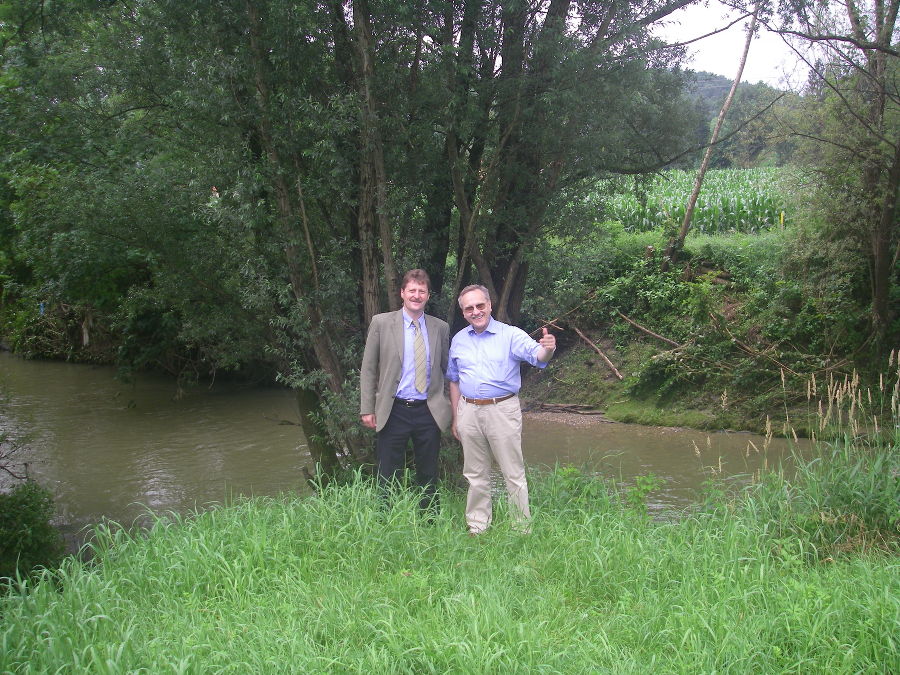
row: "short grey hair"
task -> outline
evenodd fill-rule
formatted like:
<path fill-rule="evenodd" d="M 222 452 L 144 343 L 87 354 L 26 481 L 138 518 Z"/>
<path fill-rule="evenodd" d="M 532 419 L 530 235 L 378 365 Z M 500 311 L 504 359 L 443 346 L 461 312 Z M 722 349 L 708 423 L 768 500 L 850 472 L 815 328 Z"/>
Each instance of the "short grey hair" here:
<path fill-rule="evenodd" d="M 458 303 L 461 309 L 462 307 L 462 297 L 466 294 L 472 291 L 477 290 L 481 291 L 487 302 L 491 302 L 490 298 L 490 294 L 488 290 L 485 286 L 477 284 L 473 284 L 465 287 L 460 292 L 458 298 Z"/>

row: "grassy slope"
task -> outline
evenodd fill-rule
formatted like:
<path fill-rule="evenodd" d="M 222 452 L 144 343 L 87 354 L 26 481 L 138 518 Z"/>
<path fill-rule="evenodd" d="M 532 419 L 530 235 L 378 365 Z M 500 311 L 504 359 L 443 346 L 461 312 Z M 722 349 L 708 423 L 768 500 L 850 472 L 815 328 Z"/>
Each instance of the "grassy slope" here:
<path fill-rule="evenodd" d="M 463 533 L 460 497 L 451 495 L 435 525 L 423 526 L 410 498 L 386 512 L 366 486 L 355 485 L 326 492 L 321 498 L 247 501 L 184 521 L 162 522 L 143 540 L 114 533 L 99 550 L 99 563 L 91 567 L 71 562 L 60 575 L 60 590 L 46 580 L 27 593 L 2 598 L 1 672 L 235 672 L 499 673 L 648 672 L 899 672 L 900 579 L 897 558 L 857 556 L 824 563 L 807 562 L 802 542 L 774 540 L 750 510 L 729 508 L 668 523 L 648 523 L 639 513 L 622 508 L 603 486 L 565 470 L 534 482 L 535 525 L 532 535 L 515 534 L 500 520 L 488 534 L 473 539 Z"/>

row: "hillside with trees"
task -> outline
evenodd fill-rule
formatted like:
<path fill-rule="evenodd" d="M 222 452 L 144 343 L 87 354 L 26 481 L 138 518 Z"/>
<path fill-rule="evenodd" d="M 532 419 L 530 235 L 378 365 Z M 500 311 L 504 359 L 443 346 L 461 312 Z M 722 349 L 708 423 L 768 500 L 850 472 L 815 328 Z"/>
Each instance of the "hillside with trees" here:
<path fill-rule="evenodd" d="M 796 142 L 784 128 L 782 121 L 800 114 L 802 96 L 794 92 L 776 89 L 762 82 L 754 83 L 741 82 L 737 88 L 734 102 L 726 119 L 723 137 L 712 157 L 712 168 L 751 168 L 759 166 L 784 166 L 792 163 Z M 694 100 L 701 123 L 697 132 L 697 140 L 700 144 L 709 140 L 709 126 L 716 117 L 732 84 L 728 78 L 708 72 L 693 72 L 685 91 L 686 98 Z"/>

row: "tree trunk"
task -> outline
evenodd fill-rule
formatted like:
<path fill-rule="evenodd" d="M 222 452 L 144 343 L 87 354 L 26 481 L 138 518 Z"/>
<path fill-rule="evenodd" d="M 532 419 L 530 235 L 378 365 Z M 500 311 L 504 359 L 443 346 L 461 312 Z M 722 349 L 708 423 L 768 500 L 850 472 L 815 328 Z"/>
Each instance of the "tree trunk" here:
<path fill-rule="evenodd" d="M 900 183 L 900 143 L 896 147 L 889 174 L 888 183 L 885 189 L 879 221 L 873 232 L 872 239 L 873 274 L 873 290 L 872 305 L 874 333 L 880 347 L 891 348 L 895 345 L 883 345 L 887 330 L 893 318 L 890 314 L 889 301 L 892 283 L 892 269 L 896 261 L 892 244 L 897 226 L 897 218 L 896 205 Z"/>
<path fill-rule="evenodd" d="M 367 0 L 353 0 L 354 30 L 357 55 L 357 82 L 360 96 L 361 116 L 361 128 L 360 213 L 359 217 L 361 230 L 364 220 L 376 224 L 380 235 L 384 277 L 389 309 L 400 308 L 399 280 L 393 257 L 392 246 L 392 229 L 387 206 L 387 182 L 377 108 L 374 92 L 374 75 L 373 42 Z"/>
<path fill-rule="evenodd" d="M 752 15 L 741 59 L 732 85 L 720 111 L 708 146 L 706 150 L 695 180 L 691 194 L 687 203 L 685 215 L 677 237 L 670 240 L 664 254 L 661 266 L 662 271 L 666 272 L 677 260 L 691 226 L 693 213 L 713 151 L 726 116 L 731 105 L 745 66 L 752 38 L 756 30 L 758 12 L 760 6 L 757 1 Z"/>
<path fill-rule="evenodd" d="M 544 217 L 549 203 L 549 198 L 543 195 L 552 194 L 562 169 L 562 159 L 554 162 L 547 179 L 546 183 L 542 185 L 540 202 L 534 209 L 529 218 L 529 225 L 526 233 L 509 262 L 499 301 L 499 319 L 505 322 L 515 323 L 519 320 L 527 277 L 528 265 L 524 257 L 526 249 L 535 241 L 542 226 Z"/>
<path fill-rule="evenodd" d="M 879 349 L 885 348 L 884 342 L 891 319 L 889 306 L 894 258 L 892 243 L 896 222 L 896 204 L 900 179 L 900 142 L 895 138 L 891 138 L 891 131 L 885 128 L 885 109 L 887 98 L 886 79 L 888 75 L 887 53 L 879 49 L 865 51 L 868 75 L 865 80 L 870 86 L 869 125 L 879 137 L 889 139 L 893 144 L 893 157 L 885 157 L 887 166 L 879 166 L 871 161 L 866 168 L 864 178 L 868 194 L 883 196 L 879 203 L 873 205 L 873 224 L 871 236 L 872 282 L 872 324 L 873 334 Z M 886 8 L 883 0 L 877 0 L 875 15 L 875 43 L 889 49 L 897 16 L 898 4 L 895 0 Z M 854 12 L 850 11 L 851 5 L 847 6 L 854 35 L 859 39 L 865 39 L 865 31 Z M 873 137 L 873 155 L 876 151 L 877 140 Z"/>
<path fill-rule="evenodd" d="M 363 153 L 359 167 L 359 199 L 357 221 L 358 238 L 359 236 L 362 279 L 364 322 L 365 327 L 369 325 L 373 316 L 382 310 L 379 294 L 380 289 L 378 263 L 376 255 L 376 225 L 374 221 L 376 217 L 375 194 L 375 177 L 370 158 L 367 153 Z M 365 137 L 361 142 L 366 143 Z"/>
<path fill-rule="evenodd" d="M 367 215 L 375 210 L 368 211 L 358 204 L 350 220 L 348 228 L 359 245 L 359 250 L 354 252 L 353 256 L 355 277 L 359 280 L 359 291 L 361 315 L 360 320 L 363 327 L 367 327 L 373 315 L 381 310 L 381 288 L 378 265 L 377 245 L 374 222 Z M 347 91 L 358 88 L 356 81 L 355 57 L 349 28 L 346 21 L 342 0 L 331 0 L 329 6 L 334 46 L 334 62 L 339 81 Z M 345 139 L 343 143 L 342 154 L 352 158 L 353 174 L 356 175 L 361 203 L 365 194 L 364 181 L 361 164 L 363 154 L 361 150 L 363 139 L 359 136 L 354 139 Z M 328 210 L 328 205 L 323 205 L 324 210 Z"/>
<path fill-rule="evenodd" d="M 552 73 L 572 0 L 552 0 L 547 6 L 545 18 L 534 44 L 530 63 L 526 64 L 526 24 L 521 3 L 513 0 L 504 6 L 503 65 L 500 84 L 509 103 L 499 106 L 502 142 L 498 150 L 500 173 L 499 185 L 491 209 L 494 228 L 488 238 L 490 251 L 485 250 L 483 256 L 489 260 L 490 278 L 497 289 L 493 297 L 495 314 L 500 320 L 514 323 L 518 320 L 527 279 L 527 267 L 523 256 L 538 238 L 546 211 L 564 165 L 559 153 L 548 152 L 549 147 L 565 146 L 566 142 L 557 137 L 550 146 L 543 141 L 549 127 L 566 134 L 566 126 L 555 121 L 550 122 L 542 99 L 552 86 Z"/>
<path fill-rule="evenodd" d="M 310 327 L 309 337 L 317 364 L 327 375 L 327 386 L 332 392 L 339 393 L 343 386 L 344 374 L 322 319 L 322 313 L 314 297 L 308 297 L 307 289 L 312 288 L 315 292 L 318 281 L 315 252 L 312 248 L 311 239 L 296 231 L 295 223 L 304 222 L 303 209 L 295 206 L 279 151 L 273 135 L 270 114 L 271 98 L 265 53 L 261 43 L 259 12 L 255 4 L 249 1 L 245 4 L 249 21 L 249 35 L 258 103 L 258 133 L 267 161 L 275 198 L 277 221 L 283 240 L 283 253 L 294 301 L 305 308 Z M 337 454 L 319 441 L 325 436 L 316 432 L 315 412 L 318 406 L 318 393 L 310 389 L 296 389 L 298 402 L 303 401 L 300 406 L 301 422 L 315 460 L 324 471 L 333 470 L 337 463 Z M 293 242 L 306 240 L 310 248 L 308 266 L 301 265 L 300 247 Z"/>
<path fill-rule="evenodd" d="M 459 217 L 459 232 L 457 251 L 456 274 L 448 294 L 450 298 L 446 320 L 452 326 L 459 315 L 456 308 L 456 298 L 468 273 L 471 253 L 475 252 L 474 261 L 484 284 L 490 288 L 491 282 L 487 265 L 474 243 L 476 222 L 480 206 L 476 200 L 477 185 L 486 139 L 484 130 L 487 125 L 487 117 L 491 104 L 491 96 L 483 96 L 479 110 L 482 116 L 481 124 L 475 124 L 474 138 L 465 163 L 458 155 L 462 145 L 459 135 L 460 125 L 473 83 L 475 36 L 481 5 L 478 0 L 466 0 L 460 27 L 456 60 L 447 59 L 447 85 L 450 92 L 450 103 L 448 107 L 447 134 L 445 153 L 453 195 Z M 444 40 L 446 44 L 452 44 L 454 39 L 453 6 L 449 2 L 445 13 Z"/>
<path fill-rule="evenodd" d="M 326 437 L 326 431 L 319 422 L 321 418 L 321 405 L 319 396 L 308 389 L 295 389 L 294 391 L 300 425 L 313 463 L 316 468 L 316 474 L 328 476 L 333 475 L 341 468 L 336 453 L 322 440 Z"/>
<path fill-rule="evenodd" d="M 423 246 L 425 250 L 424 266 L 431 279 L 432 293 L 436 295 L 440 294 L 444 285 L 444 276 L 450 243 L 450 238 L 453 204 L 453 190 L 452 183 L 446 172 L 435 172 L 435 180 L 426 187 L 424 210 L 425 217 Z"/>

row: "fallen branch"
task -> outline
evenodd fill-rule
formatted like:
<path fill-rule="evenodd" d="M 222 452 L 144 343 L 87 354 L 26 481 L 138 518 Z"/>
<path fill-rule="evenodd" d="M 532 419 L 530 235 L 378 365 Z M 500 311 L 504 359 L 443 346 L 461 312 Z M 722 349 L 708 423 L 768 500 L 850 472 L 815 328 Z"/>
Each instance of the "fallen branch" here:
<path fill-rule="evenodd" d="M 577 327 L 573 326 L 573 330 L 598 353 L 608 367 L 619 380 L 623 380 L 624 378 L 615 366 L 599 347 L 593 342 L 581 331 Z M 552 320 L 545 322 L 544 323 L 555 328 L 560 331 L 565 331 Z M 543 327 L 533 331 L 533 334 L 537 333 L 537 330 L 542 330 Z"/>
<path fill-rule="evenodd" d="M 596 290 L 592 290 L 587 295 L 582 302 L 552 320 L 546 321 L 543 323 L 553 326 L 559 330 L 564 330 L 554 323 L 562 318 L 578 309 L 587 302 L 593 298 L 596 293 Z M 542 330 L 542 327 L 537 328 L 528 335 L 535 336 Z"/>
<path fill-rule="evenodd" d="M 561 412 L 565 412 L 586 415 L 601 415 L 604 413 L 589 405 L 577 404 L 558 404 L 541 402 L 537 404 L 536 411 Z"/>
<path fill-rule="evenodd" d="M 555 323 L 556 319 L 554 320 L 549 320 L 544 322 L 545 325 L 551 326 L 561 332 L 564 332 L 565 329 Z M 531 335 L 535 335 L 543 330 L 543 326 L 531 332 L 530 336 Z"/>
<path fill-rule="evenodd" d="M 617 310 L 618 315 L 631 325 L 641 331 L 674 347 L 681 347 L 678 343 L 654 332 L 639 324 L 622 313 Z"/>
<path fill-rule="evenodd" d="M 725 324 L 720 322 L 714 314 L 710 313 L 713 322 L 723 330 L 737 347 L 749 355 L 754 357 L 766 359 L 774 363 L 784 370 L 795 376 L 799 376 L 799 374 L 789 367 L 766 353 L 756 350 L 737 339 Z"/>
<path fill-rule="evenodd" d="M 593 342 L 580 330 L 577 327 L 573 326 L 573 330 L 589 345 L 595 350 L 613 373 L 619 380 L 623 380 L 624 378 L 614 365 L 599 347 Z"/>

